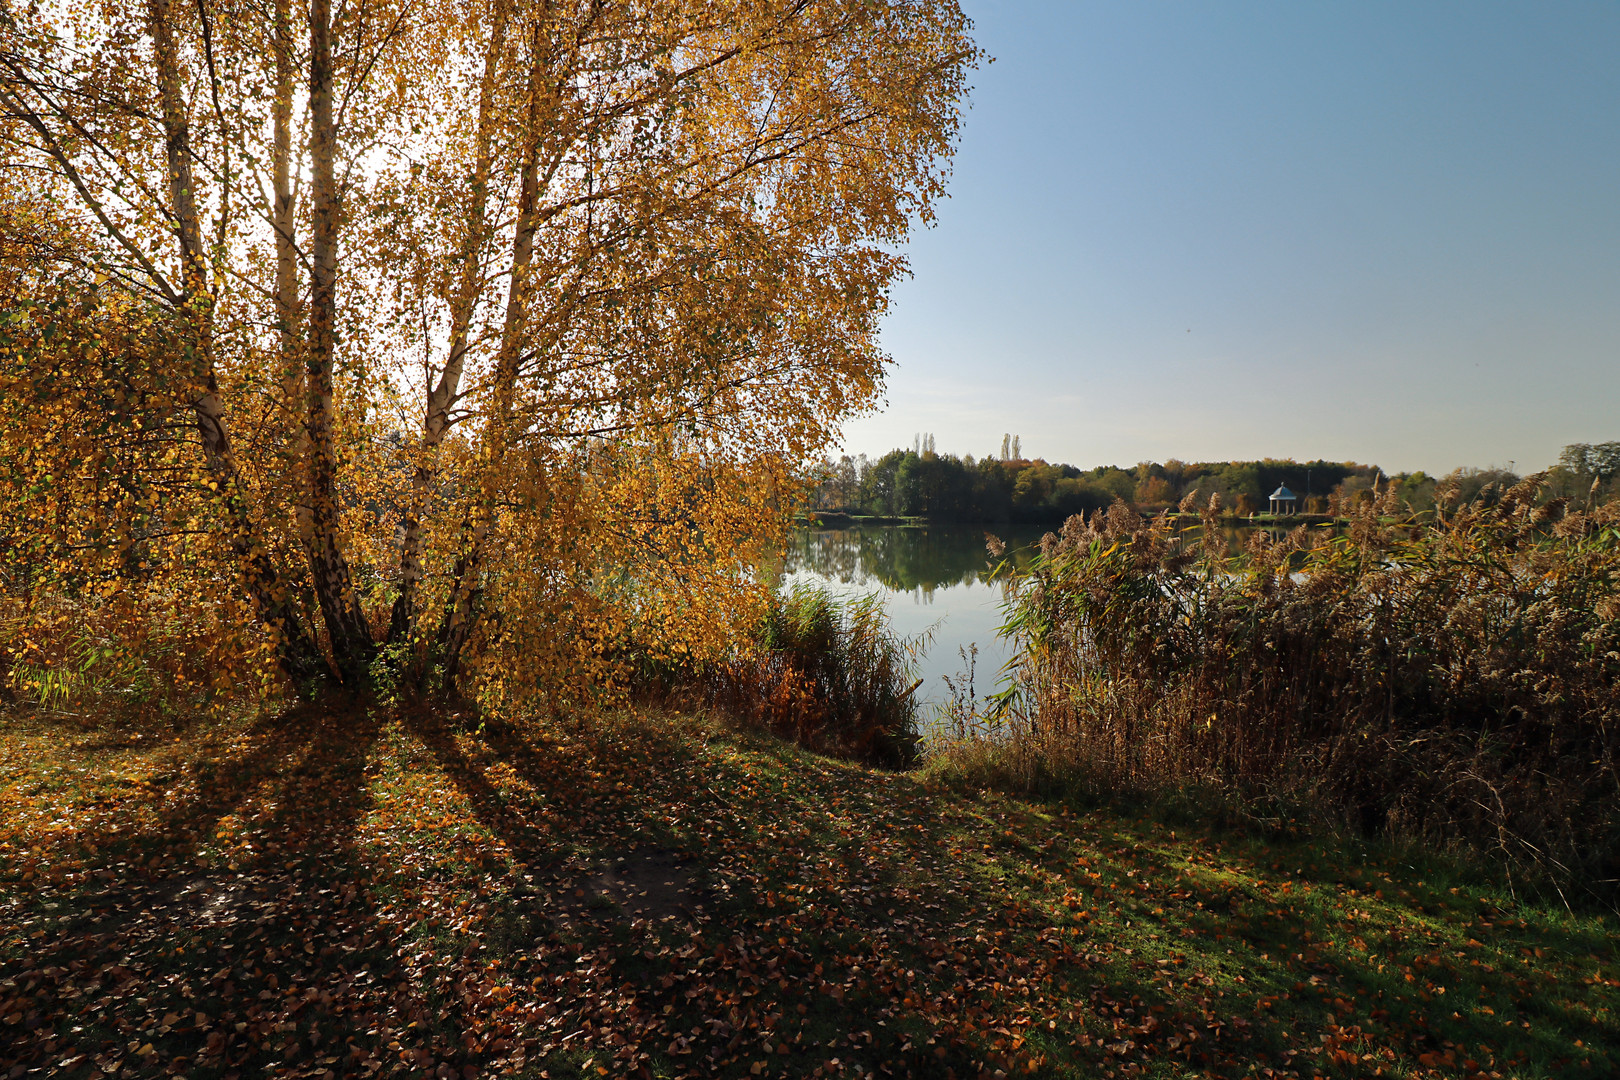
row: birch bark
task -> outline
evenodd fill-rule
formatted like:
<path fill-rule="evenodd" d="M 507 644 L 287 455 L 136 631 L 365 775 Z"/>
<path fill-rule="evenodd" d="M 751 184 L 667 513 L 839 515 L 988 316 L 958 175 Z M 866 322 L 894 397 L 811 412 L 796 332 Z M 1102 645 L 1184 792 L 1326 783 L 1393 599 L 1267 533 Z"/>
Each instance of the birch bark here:
<path fill-rule="evenodd" d="M 312 0 L 310 7 L 311 228 L 310 245 L 311 278 L 305 372 L 307 409 L 305 425 L 310 538 L 308 548 L 311 582 L 327 629 L 330 648 L 341 680 L 356 687 L 365 684 L 376 648 L 356 595 L 342 545 L 336 487 L 335 421 L 333 367 L 337 341 L 338 236 L 342 195 L 337 184 L 334 168 L 338 134 L 333 112 L 335 87 L 331 40 L 332 21 L 331 0 Z"/>
<path fill-rule="evenodd" d="M 493 159 L 492 146 L 498 120 L 495 98 L 504 58 L 511 5 L 502 1 L 496 5 L 479 88 L 478 125 L 474 144 L 475 166 L 458 255 L 459 281 L 451 305 L 450 346 L 439 379 L 426 396 L 421 440 L 402 526 L 399 591 L 391 615 L 388 644 L 412 641 L 417 629 L 422 571 L 423 517 L 434 494 L 437 452 L 451 426 L 451 409 L 459 398 L 475 305 L 483 285 L 484 264 L 481 255 L 488 240 L 487 204 Z"/>
<path fill-rule="evenodd" d="M 302 682 L 328 674 L 324 658 L 297 618 L 288 590 L 267 551 L 246 500 L 214 368 L 213 343 L 213 297 L 208 288 L 208 265 L 197 208 L 189 123 L 181 90 L 181 74 L 168 0 L 149 0 L 148 23 L 154 44 L 154 61 L 158 77 L 168 179 L 168 194 L 182 257 L 181 307 L 189 332 L 196 391 L 191 403 L 208 475 L 207 483 L 225 520 L 229 546 L 236 558 L 244 585 L 276 643 L 278 657 L 289 674 Z"/>
<path fill-rule="evenodd" d="M 541 127 L 544 118 L 543 99 L 545 73 L 541 39 L 537 29 L 533 41 L 521 162 L 517 223 L 512 247 L 511 272 L 499 348 L 492 378 L 492 407 L 486 421 L 482 484 L 484 488 L 474 509 L 461 555 L 456 562 L 450 596 L 438 635 L 437 650 L 446 683 L 451 685 L 459 674 L 461 655 L 476 623 L 476 605 L 488 537 L 494 521 L 499 469 L 507 448 L 522 343 L 527 321 L 530 270 L 533 262 L 535 233 L 539 223 Z"/>

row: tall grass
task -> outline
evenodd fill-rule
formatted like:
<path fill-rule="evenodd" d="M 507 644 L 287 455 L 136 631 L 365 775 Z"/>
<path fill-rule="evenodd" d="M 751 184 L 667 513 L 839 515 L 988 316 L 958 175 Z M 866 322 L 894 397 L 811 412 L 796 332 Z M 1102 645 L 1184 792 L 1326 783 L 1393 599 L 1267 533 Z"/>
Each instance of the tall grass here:
<path fill-rule="evenodd" d="M 913 671 L 922 643 L 898 637 L 889 627 L 880 598 L 871 596 L 840 600 L 818 586 L 800 583 L 784 593 L 774 594 L 750 641 L 727 660 L 676 670 L 665 669 L 639 680 L 642 692 L 688 704 L 700 704 L 819 752 L 886 768 L 907 768 L 917 761 L 919 740 L 914 694 L 921 682 Z"/>
<path fill-rule="evenodd" d="M 206 650 L 194 647 L 196 637 L 208 633 L 206 625 L 188 630 L 178 620 L 160 615 L 133 623 L 108 605 L 85 599 L 49 596 L 35 602 L 25 614 L 21 604 L 0 599 L 0 704 L 12 704 L 67 716 L 137 723 L 175 722 L 182 716 L 256 695 L 259 685 L 248 680 L 222 678 Z"/>
<path fill-rule="evenodd" d="M 1243 554 L 1227 554 L 1212 502 L 1199 528 L 1179 530 L 1164 516 L 1146 521 L 1120 505 L 1050 536 L 1009 602 L 1006 630 L 1019 644 L 1012 688 L 995 703 L 1007 733 L 994 759 L 1027 783 L 1058 777 L 1117 792 L 1160 793 L 1202 788 L 1249 807 L 1307 806 L 1353 828 L 1487 850 L 1510 871 L 1562 886 L 1574 882 L 1611 895 L 1620 876 L 1620 699 L 1620 506 L 1572 513 L 1564 500 L 1538 501 L 1541 477 L 1530 477 L 1486 507 L 1442 508 L 1422 520 L 1397 514 L 1392 495 L 1363 506 L 1341 536 L 1299 528 L 1279 541 L 1258 530 Z"/>

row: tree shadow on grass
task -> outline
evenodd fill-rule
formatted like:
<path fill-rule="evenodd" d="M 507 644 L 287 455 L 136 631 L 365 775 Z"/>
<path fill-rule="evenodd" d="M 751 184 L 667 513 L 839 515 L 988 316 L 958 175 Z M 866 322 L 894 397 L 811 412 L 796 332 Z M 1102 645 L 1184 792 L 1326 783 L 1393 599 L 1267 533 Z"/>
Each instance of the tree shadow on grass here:
<path fill-rule="evenodd" d="M 60 840 L 56 874 L 4 882 L 23 930 L 0 950 L 0 995 L 13 1017 L 0 1072 L 44 1068 L 63 1075 L 353 1075 L 450 1067 L 461 1076 L 462 1011 L 438 973 L 425 979 L 400 952 L 398 926 L 377 909 L 378 867 L 356 844 L 356 825 L 368 811 L 367 762 L 380 725 L 371 715 L 305 706 L 222 733 L 229 739 L 174 742 L 152 760 L 118 763 L 123 770 L 151 764 L 156 783 L 142 783 L 109 812 L 99 791 L 62 813 L 82 826 Z"/>
<path fill-rule="evenodd" d="M 594 1064 L 661 1075 L 833 1074 L 856 1066 L 925 1076 L 990 1073 L 1179 1075 L 1186 1068 L 1240 1076 L 1257 1064 L 1283 1075 L 1358 1075 L 1384 1067 L 1462 1076 L 1509 1060 L 1599 1073 L 1613 1061 L 1614 1029 L 1577 994 L 1527 995 L 1523 976 L 1496 961 L 1452 956 L 1467 934 L 1460 918 L 1436 930 L 1434 942 L 1399 939 L 1422 930 L 1420 902 L 1381 903 L 1373 922 L 1405 928 L 1357 955 L 1358 903 L 1346 863 L 1299 844 L 1277 858 L 1325 865 L 1287 874 L 1240 845 L 1166 840 L 1166 828 L 991 795 L 975 797 L 797 752 L 769 739 L 735 731 L 695 751 L 691 736 L 649 721 L 557 740 L 492 728 L 477 736 L 419 731 L 486 826 L 530 859 L 553 901 L 635 845 L 655 845 L 691 862 L 707 904 L 679 926 L 644 926 L 606 903 L 578 923 L 555 922 L 534 956 L 537 984 L 558 998 L 614 1004 L 565 1010 L 534 1052 L 557 1076 Z M 527 786 L 563 813 L 537 834 L 514 832 Z M 1595 938 L 1531 924 L 1513 929 L 1528 947 L 1551 949 Z M 481 752 L 524 783 L 491 782 Z M 1405 969 L 1421 954 L 1433 961 L 1408 982 Z"/>
<path fill-rule="evenodd" d="M 1381 1065 L 1457 1076 L 1516 1054 L 1577 1069 L 1583 1048 L 1602 1072 L 1614 1030 L 1600 1015 L 1607 989 L 1552 993 L 1516 951 L 1597 946 L 1591 932 L 1479 911 L 1429 916 L 1466 899 L 1447 892 L 1374 900 L 1378 871 L 1298 845 L 1276 849 L 1213 835 L 1176 840 L 1162 825 L 932 786 L 919 776 L 876 773 L 801 752 L 764 737 L 664 716 L 513 726 L 426 708 L 389 721 L 310 710 L 175 748 L 142 779 L 120 763 L 126 810 L 62 811 L 84 825 L 25 883 L 6 852 L 0 894 L 17 929 L 0 946 L 0 1008 L 11 1064 L 71 1073 L 220 1075 L 793 1076 L 881 1071 L 912 1076 L 1242 1074 L 1257 1063 L 1281 1075 L 1363 1075 Z M 668 880 L 671 902 L 637 913 L 634 902 Z"/>
<path fill-rule="evenodd" d="M 553 1075 L 571 1075 L 592 1063 L 626 1075 L 789 1075 L 889 1068 L 910 1075 L 974 1075 L 1035 1060 L 1019 1031 L 1035 1022 L 1043 980 L 1073 977 L 1091 963 L 1049 933 L 1046 919 L 956 853 L 961 829 L 983 826 L 957 799 L 931 792 L 910 777 L 875 773 L 786 749 L 773 740 L 736 732 L 695 754 L 691 735 L 654 722 L 597 728 L 574 738 L 552 739 L 490 723 L 474 737 L 426 714 L 412 718 L 411 729 L 468 798 L 471 811 L 532 875 L 545 900 L 542 940 L 531 942 L 532 983 L 565 1005 L 533 1052 Z M 672 920 L 641 919 L 621 901 L 578 909 L 569 898 L 635 851 L 659 853 L 690 868 L 699 898 Z M 522 788 L 565 813 L 562 833 L 535 828 Z M 503 786 L 489 780 L 493 763 L 522 782 Z"/>

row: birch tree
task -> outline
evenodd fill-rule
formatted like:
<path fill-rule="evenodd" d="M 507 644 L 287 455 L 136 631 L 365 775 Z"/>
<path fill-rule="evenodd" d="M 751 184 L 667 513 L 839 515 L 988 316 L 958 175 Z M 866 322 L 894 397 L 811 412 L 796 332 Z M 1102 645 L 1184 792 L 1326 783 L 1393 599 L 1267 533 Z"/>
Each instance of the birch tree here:
<path fill-rule="evenodd" d="M 380 678 L 419 688 L 471 679 L 492 692 L 522 692 L 537 670 L 609 669 L 628 639 L 677 654 L 715 648 L 758 590 L 750 560 L 781 537 L 799 465 L 827 447 L 844 419 L 878 400 L 885 361 L 874 336 L 908 236 L 941 197 L 974 50 L 967 21 L 950 0 L 490 1 L 456 4 L 399 0 L 151 0 L 44 8 L 8 3 L 0 20 L 0 213 L 4 213 L 0 393 L 6 506 L 14 594 L 70 596 L 99 610 L 122 603 L 131 628 L 155 607 L 218 627 L 210 639 L 227 673 L 258 657 L 290 680 L 367 690 Z"/>

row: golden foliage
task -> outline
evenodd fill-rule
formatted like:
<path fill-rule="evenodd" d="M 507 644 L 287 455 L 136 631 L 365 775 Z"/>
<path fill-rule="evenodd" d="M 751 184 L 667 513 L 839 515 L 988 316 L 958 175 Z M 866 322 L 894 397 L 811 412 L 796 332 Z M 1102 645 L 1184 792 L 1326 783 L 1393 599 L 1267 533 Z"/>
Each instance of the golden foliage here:
<path fill-rule="evenodd" d="M 186 646 L 226 686 L 274 677 L 419 689 L 469 676 L 490 695 L 614 693 L 625 637 L 673 655 L 718 655 L 763 600 L 752 560 L 778 540 L 798 496 L 793 470 L 879 395 L 884 360 L 874 337 L 890 283 L 906 269 L 897 247 L 941 194 L 975 46 L 953 0 L 513 3 L 332 5 L 149 2 L 142 7 L 93 3 L 0 12 L 0 217 L 1 555 L 13 604 L 7 648 L 39 638 L 44 597 L 119 641 L 136 640 L 159 611 L 205 641 Z"/>

